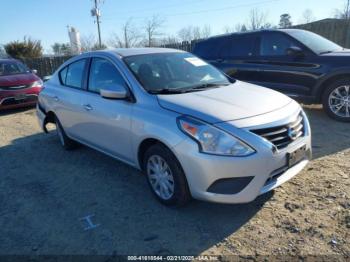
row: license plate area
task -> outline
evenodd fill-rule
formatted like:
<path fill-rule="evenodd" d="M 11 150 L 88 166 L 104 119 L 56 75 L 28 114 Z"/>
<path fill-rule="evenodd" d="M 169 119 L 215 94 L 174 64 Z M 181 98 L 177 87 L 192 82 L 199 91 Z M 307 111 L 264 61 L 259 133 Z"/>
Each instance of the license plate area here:
<path fill-rule="evenodd" d="M 306 145 L 302 145 L 304 146 L 300 147 L 294 151 L 290 153 L 287 154 L 287 158 L 288 166 L 291 167 L 297 164 L 305 158 L 307 149 L 306 150 Z"/>
<path fill-rule="evenodd" d="M 17 94 L 19 95 L 15 95 L 14 98 L 16 101 L 25 100 L 26 99 L 26 95 L 24 94 Z"/>

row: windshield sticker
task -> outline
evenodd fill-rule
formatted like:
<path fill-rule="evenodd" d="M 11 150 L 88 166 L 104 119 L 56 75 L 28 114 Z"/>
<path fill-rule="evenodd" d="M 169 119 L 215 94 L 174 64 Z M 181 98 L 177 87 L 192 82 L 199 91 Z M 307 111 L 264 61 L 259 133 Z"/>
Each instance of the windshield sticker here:
<path fill-rule="evenodd" d="M 186 61 L 197 67 L 202 66 L 204 66 L 209 65 L 207 63 L 202 60 L 199 59 L 195 57 L 188 57 L 190 58 L 185 58 Z"/>

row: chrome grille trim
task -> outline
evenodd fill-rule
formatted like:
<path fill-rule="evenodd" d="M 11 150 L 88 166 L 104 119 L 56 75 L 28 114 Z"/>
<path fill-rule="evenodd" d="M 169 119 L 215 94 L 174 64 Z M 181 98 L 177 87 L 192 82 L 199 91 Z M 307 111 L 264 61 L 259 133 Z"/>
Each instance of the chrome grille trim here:
<path fill-rule="evenodd" d="M 300 138 L 305 135 L 305 127 L 303 119 L 303 115 L 300 113 L 295 120 L 285 125 L 278 126 L 259 129 L 250 130 L 251 132 L 264 138 L 273 144 L 279 150 L 284 148 Z"/>

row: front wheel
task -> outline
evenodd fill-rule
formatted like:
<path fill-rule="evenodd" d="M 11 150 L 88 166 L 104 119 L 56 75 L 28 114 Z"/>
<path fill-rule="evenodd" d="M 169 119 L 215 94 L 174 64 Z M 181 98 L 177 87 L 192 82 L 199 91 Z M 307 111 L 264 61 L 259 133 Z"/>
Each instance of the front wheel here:
<path fill-rule="evenodd" d="M 145 153 L 143 163 L 143 169 L 147 178 L 148 183 L 153 193 L 160 202 L 166 205 L 181 206 L 187 203 L 191 198 L 186 178 L 181 166 L 179 162 L 171 151 L 166 147 L 160 144 L 157 144 L 150 147 Z"/>
<path fill-rule="evenodd" d="M 344 79 L 341 79 L 334 82 L 328 87 L 326 89 L 323 95 L 322 101 L 324 109 L 329 116 L 334 119 L 345 122 L 350 122 L 350 81 L 349 77 Z"/>

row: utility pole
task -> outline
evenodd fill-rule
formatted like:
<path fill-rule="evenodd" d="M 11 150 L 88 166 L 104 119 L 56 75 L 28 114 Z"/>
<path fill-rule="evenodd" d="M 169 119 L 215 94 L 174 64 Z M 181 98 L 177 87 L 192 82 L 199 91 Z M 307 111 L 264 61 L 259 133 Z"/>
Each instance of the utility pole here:
<path fill-rule="evenodd" d="M 102 48 L 101 34 L 100 27 L 100 19 L 101 13 L 98 7 L 98 2 L 101 0 L 94 0 L 94 3 L 95 7 L 91 10 L 91 14 L 92 16 L 96 16 L 96 20 L 98 32 L 99 48 Z"/>

